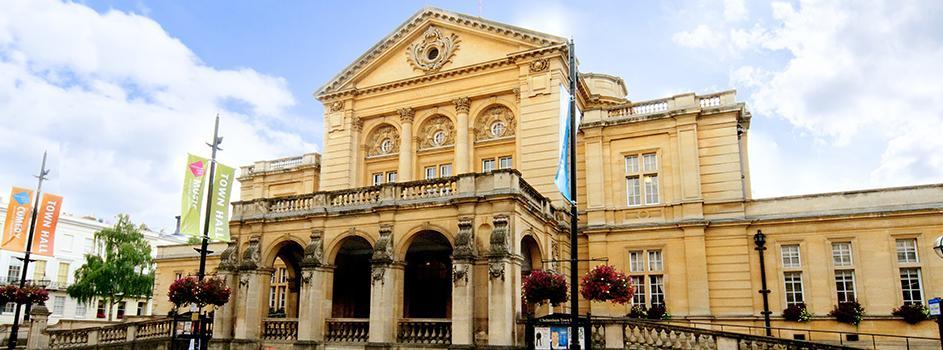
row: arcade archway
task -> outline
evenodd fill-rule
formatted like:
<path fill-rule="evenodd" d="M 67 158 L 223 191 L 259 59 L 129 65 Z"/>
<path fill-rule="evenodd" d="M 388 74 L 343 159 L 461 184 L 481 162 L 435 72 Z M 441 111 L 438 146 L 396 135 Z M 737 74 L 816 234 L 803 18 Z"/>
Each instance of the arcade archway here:
<path fill-rule="evenodd" d="M 437 231 L 423 231 L 415 236 L 409 246 L 406 255 L 403 308 L 404 312 L 403 316 L 407 318 L 451 318 L 451 295 L 452 291 L 451 274 L 451 261 L 452 247 L 447 238 Z"/>

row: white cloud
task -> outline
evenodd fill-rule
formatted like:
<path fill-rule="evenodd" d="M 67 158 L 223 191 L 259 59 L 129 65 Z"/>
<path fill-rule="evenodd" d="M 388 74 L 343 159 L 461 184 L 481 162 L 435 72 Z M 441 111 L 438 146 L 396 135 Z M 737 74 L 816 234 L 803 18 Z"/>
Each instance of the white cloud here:
<path fill-rule="evenodd" d="M 744 0 L 723 0 L 724 16 L 725 20 L 730 21 L 737 21 L 745 19 L 748 15 L 748 11 L 744 2 Z"/>
<path fill-rule="evenodd" d="M 675 33 L 672 37 L 673 42 L 686 47 L 697 48 L 715 48 L 721 45 L 725 39 L 725 36 L 721 33 L 716 32 L 706 25 L 701 24 L 692 30 Z"/>
<path fill-rule="evenodd" d="M 248 164 L 256 160 L 317 150 L 311 140 L 318 131 L 314 123 L 285 113 L 295 102 L 285 80 L 248 69 L 227 70 L 215 68 L 200 60 L 184 43 L 168 34 L 157 22 L 143 16 L 117 11 L 99 13 L 81 4 L 52 1 L 15 1 L 6 3 L 0 15 L 0 140 L 0 163 L 25 165 L 0 174 L 0 184 L 31 186 L 27 180 L 38 165 L 38 157 L 45 147 L 57 150 L 53 173 L 59 173 L 49 187 L 66 197 L 65 211 L 109 217 L 123 211 L 152 226 L 170 228 L 178 209 L 185 152 L 209 155 L 203 143 L 209 140 L 215 113 L 222 114 L 221 133 L 225 138 L 220 160 L 231 165 Z"/>

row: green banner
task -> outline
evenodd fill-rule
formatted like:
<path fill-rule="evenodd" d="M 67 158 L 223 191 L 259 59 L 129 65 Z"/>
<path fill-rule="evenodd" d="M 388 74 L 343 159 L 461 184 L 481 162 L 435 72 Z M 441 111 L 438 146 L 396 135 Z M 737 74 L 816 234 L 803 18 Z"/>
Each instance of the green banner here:
<path fill-rule="evenodd" d="M 209 167 L 209 160 L 192 154 L 188 154 L 187 167 L 183 187 L 181 214 L 180 231 L 183 235 L 199 236 L 201 233 L 200 229 L 201 225 L 201 211 L 204 201 L 203 193 L 207 171 Z"/>
<path fill-rule="evenodd" d="M 215 170 L 215 178 L 213 184 L 213 191 L 211 205 L 211 223 L 214 225 L 210 227 L 209 238 L 212 240 L 228 242 L 230 237 L 229 224 L 230 197 L 234 183 L 234 168 L 218 163 Z"/>

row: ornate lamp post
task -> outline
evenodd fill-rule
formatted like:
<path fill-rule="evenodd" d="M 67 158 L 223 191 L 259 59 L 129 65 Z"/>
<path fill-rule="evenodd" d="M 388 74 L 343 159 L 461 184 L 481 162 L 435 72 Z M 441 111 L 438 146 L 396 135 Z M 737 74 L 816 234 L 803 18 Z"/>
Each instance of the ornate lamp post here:
<path fill-rule="evenodd" d="M 761 277 L 762 288 L 759 292 L 762 296 L 764 309 L 762 313 L 764 317 L 765 328 L 767 336 L 772 336 L 769 303 L 768 294 L 769 296 L 770 291 L 767 286 L 767 281 L 765 265 L 766 235 L 760 230 L 753 236 L 756 250 L 758 251 Z"/>

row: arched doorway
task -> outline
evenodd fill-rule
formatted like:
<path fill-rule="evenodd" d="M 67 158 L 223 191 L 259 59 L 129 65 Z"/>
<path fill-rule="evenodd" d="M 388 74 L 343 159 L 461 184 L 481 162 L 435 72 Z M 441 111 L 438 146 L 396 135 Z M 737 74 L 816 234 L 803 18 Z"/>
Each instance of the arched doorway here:
<path fill-rule="evenodd" d="M 533 270 L 542 270 L 542 258 L 538 244 L 532 235 L 526 235 L 522 238 L 520 246 L 522 259 L 521 271 L 522 277 L 527 277 Z M 521 297 L 521 310 L 524 315 L 534 316 L 537 308 L 535 304 L 527 304 Z"/>
<path fill-rule="evenodd" d="M 449 241 L 440 233 L 433 231 L 425 231 L 416 235 L 410 244 L 406 254 L 403 309 L 405 318 L 451 318 L 451 261 L 452 247 Z"/>
<path fill-rule="evenodd" d="M 272 271 L 269 282 L 266 318 L 298 318 L 299 295 L 301 280 L 300 262 L 304 254 L 302 246 L 292 240 L 281 243 L 270 266 Z"/>
<path fill-rule="evenodd" d="M 358 236 L 350 236 L 342 240 L 334 261 L 332 297 L 332 318 L 368 318 L 370 311 L 370 296 L 371 288 L 370 279 L 372 247 L 366 239 Z"/>

